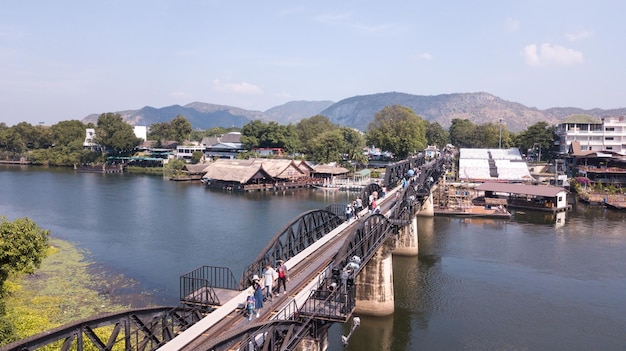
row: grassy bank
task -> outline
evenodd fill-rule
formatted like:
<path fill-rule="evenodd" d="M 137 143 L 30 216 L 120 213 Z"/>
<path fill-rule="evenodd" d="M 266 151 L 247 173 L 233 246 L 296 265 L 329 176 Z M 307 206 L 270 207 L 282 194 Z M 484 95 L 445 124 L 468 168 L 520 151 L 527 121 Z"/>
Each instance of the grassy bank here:
<path fill-rule="evenodd" d="M 107 312 L 113 312 L 153 305 L 151 296 L 138 291 L 138 283 L 120 275 L 111 274 L 84 259 L 88 253 L 78 249 L 68 242 L 50 237 L 49 254 L 35 274 L 11 278 L 6 284 L 9 293 L 6 302 L 8 320 L 14 324 L 19 338 L 24 338 L 58 326 Z"/>

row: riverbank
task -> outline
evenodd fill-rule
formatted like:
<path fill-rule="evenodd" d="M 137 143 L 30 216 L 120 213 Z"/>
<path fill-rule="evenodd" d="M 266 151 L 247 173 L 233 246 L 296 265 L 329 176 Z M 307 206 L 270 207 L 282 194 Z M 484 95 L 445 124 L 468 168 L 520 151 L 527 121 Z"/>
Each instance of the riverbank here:
<path fill-rule="evenodd" d="M 33 275 L 24 275 L 10 278 L 6 284 L 8 292 L 6 302 L 7 318 L 15 327 L 19 339 L 34 335 L 61 325 L 87 318 L 103 313 L 121 311 L 131 308 L 154 306 L 152 297 L 147 293 L 140 291 L 138 283 L 119 274 L 112 274 L 104 267 L 100 267 L 87 260 L 89 253 L 79 249 L 69 242 L 50 237 L 50 247 L 48 256 L 44 259 L 40 268 Z M 4 339 L 0 344 L 5 344 Z"/>

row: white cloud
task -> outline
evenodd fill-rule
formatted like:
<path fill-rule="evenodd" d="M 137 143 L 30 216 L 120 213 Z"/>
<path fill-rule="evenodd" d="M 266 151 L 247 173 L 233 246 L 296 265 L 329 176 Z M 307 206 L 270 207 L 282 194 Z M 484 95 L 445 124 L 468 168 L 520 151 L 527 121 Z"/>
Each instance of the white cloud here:
<path fill-rule="evenodd" d="M 432 60 L 433 58 L 433 57 L 430 53 L 424 52 L 426 53 L 421 53 L 414 55 L 414 58 L 417 60 Z"/>
<path fill-rule="evenodd" d="M 508 18 L 505 22 L 505 30 L 508 32 L 513 33 L 518 31 L 520 27 L 520 21 L 516 19 L 510 18 Z"/>
<path fill-rule="evenodd" d="M 192 96 L 186 92 L 182 91 L 172 91 L 174 92 L 170 92 L 170 96 L 176 98 L 183 98 L 188 99 Z"/>
<path fill-rule="evenodd" d="M 250 94 L 254 95 L 263 93 L 262 91 L 258 86 L 245 82 L 233 83 L 223 82 L 216 78 L 213 82 L 213 88 L 215 91 L 236 93 L 241 94 Z"/>
<path fill-rule="evenodd" d="M 591 37 L 593 33 L 591 31 L 583 30 L 575 33 L 565 33 L 566 38 L 571 42 L 572 42 L 584 39 Z"/>
<path fill-rule="evenodd" d="M 553 64 L 558 65 L 572 65 L 584 62 L 584 58 L 582 52 L 567 48 L 557 45 L 553 45 L 549 43 L 544 43 L 539 46 L 535 44 L 530 44 L 525 47 L 523 51 L 523 55 L 527 64 L 531 66 L 544 66 Z"/>

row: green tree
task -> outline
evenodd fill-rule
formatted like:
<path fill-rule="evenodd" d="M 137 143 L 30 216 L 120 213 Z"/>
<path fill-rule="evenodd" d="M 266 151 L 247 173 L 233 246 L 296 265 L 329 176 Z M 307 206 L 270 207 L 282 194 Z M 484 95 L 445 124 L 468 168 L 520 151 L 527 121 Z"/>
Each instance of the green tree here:
<path fill-rule="evenodd" d="M 259 146 L 262 135 L 267 127 L 265 123 L 260 120 L 254 120 L 244 125 L 241 131 L 241 140 L 243 147 L 249 150 Z"/>
<path fill-rule="evenodd" d="M 55 146 L 65 146 L 76 145 L 77 141 L 82 147 L 82 142 L 84 141 L 86 134 L 86 126 L 81 122 L 77 120 L 71 120 L 67 121 L 62 121 L 55 124 L 51 126 L 51 130 L 52 134 L 53 142 Z"/>
<path fill-rule="evenodd" d="M 475 131 L 476 135 L 475 142 L 472 147 L 481 148 L 498 148 L 500 141 L 499 136 L 500 126 L 492 123 L 484 123 L 486 124 L 477 125 Z"/>
<path fill-rule="evenodd" d="M 397 105 L 383 107 L 385 108 L 375 114 L 374 119 L 368 126 L 368 130 L 366 134 L 366 138 L 368 145 L 374 145 L 386 151 L 391 151 L 397 158 L 405 158 L 409 155 L 414 154 L 421 150 L 425 149 L 427 143 L 426 136 L 426 129 L 424 121 L 409 108 Z"/>
<path fill-rule="evenodd" d="M 259 120 L 255 120 L 244 125 L 241 131 L 242 134 L 241 141 L 245 148 L 249 150 L 259 147 L 260 148 L 281 148 L 288 153 L 292 153 L 297 149 L 299 144 L 298 135 L 293 125 L 280 125 L 277 123 L 272 121 L 267 124 Z"/>
<path fill-rule="evenodd" d="M 204 157 L 204 153 L 200 151 L 194 151 L 192 154 L 191 159 L 191 163 L 194 164 L 198 164 L 203 157 Z"/>
<path fill-rule="evenodd" d="M 450 141 L 455 147 L 460 148 L 475 147 L 475 145 L 478 145 L 477 139 L 477 126 L 472 122 L 467 119 L 453 119 L 450 126 L 449 131 L 450 137 Z"/>
<path fill-rule="evenodd" d="M 4 298 L 5 290 L 4 285 L 7 279 L 11 274 L 24 273 L 32 274 L 40 265 L 47 252 L 49 231 L 41 229 L 30 218 L 20 218 L 13 221 L 8 221 L 3 215 L 0 219 L 0 315 L 5 315 Z M 6 333 L 7 331 L 0 330 L 0 333 Z"/>
<path fill-rule="evenodd" d="M 553 157 L 552 152 L 556 150 L 554 145 L 555 137 L 555 127 L 547 124 L 549 123 L 541 121 L 530 126 L 526 130 L 519 133 L 515 139 L 515 143 L 522 153 L 525 153 L 529 150 L 537 150 L 541 147 L 541 155 L 543 160 L 547 160 Z"/>
<path fill-rule="evenodd" d="M 136 146 L 137 146 L 141 143 L 141 139 L 137 138 L 134 133 L 133 128 L 130 124 L 124 122 L 120 114 L 108 113 L 104 113 L 98 118 L 98 122 L 96 130 L 96 143 L 104 147 L 108 153 L 121 155 L 130 154 Z"/>
<path fill-rule="evenodd" d="M 338 130 L 340 127 L 332 123 L 327 117 L 321 115 L 317 115 L 312 117 L 300 120 L 295 126 L 300 144 L 300 151 L 306 154 L 312 154 L 314 146 L 312 142 L 316 138 L 323 133 L 334 130 Z"/>
<path fill-rule="evenodd" d="M 312 149 L 312 154 L 313 160 L 321 163 L 340 162 L 342 161 L 343 154 L 346 149 L 346 144 L 344 140 L 342 132 L 338 129 L 333 129 L 328 131 L 327 131 L 320 134 L 314 139 L 310 141 Z"/>
<path fill-rule="evenodd" d="M 342 134 L 345 147 L 344 154 L 347 156 L 348 160 L 351 160 L 361 164 L 367 164 L 367 157 L 364 153 L 365 143 L 365 138 L 362 133 L 357 130 L 351 128 L 345 127 L 341 127 L 340 130 Z"/>
<path fill-rule="evenodd" d="M 428 145 L 435 145 L 441 149 L 445 147 L 450 141 L 450 136 L 449 132 L 442 127 L 438 122 L 430 122 L 426 121 L 426 137 Z"/>
<path fill-rule="evenodd" d="M 191 124 L 183 115 L 179 115 L 170 122 L 170 128 L 171 138 L 179 143 L 189 139 L 193 129 Z"/>

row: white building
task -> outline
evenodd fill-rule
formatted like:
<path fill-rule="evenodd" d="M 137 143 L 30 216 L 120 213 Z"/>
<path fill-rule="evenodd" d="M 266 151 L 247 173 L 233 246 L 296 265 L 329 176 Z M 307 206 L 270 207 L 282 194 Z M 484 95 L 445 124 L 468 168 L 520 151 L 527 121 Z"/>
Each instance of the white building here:
<path fill-rule="evenodd" d="M 94 140 L 96 135 L 95 134 L 95 129 L 93 128 L 86 128 L 86 135 L 85 139 L 83 143 L 83 147 L 87 149 L 93 149 L 97 147 L 97 145 Z"/>
<path fill-rule="evenodd" d="M 200 152 L 204 154 L 206 147 L 203 145 L 199 145 L 195 144 L 197 145 L 181 145 L 177 146 L 176 152 L 175 154 L 176 158 L 186 160 L 191 160 L 192 156 L 194 152 Z"/>
<path fill-rule="evenodd" d="M 526 163 L 523 159 L 518 148 L 500 149 L 491 149 L 461 148 L 459 151 L 459 167 L 458 176 L 459 180 L 469 182 L 484 182 L 489 181 L 512 182 L 522 182 L 532 179 Z"/>
<path fill-rule="evenodd" d="M 618 153 L 622 155 L 626 155 L 626 118 L 623 116 L 596 118 L 586 115 L 572 115 L 563 122 L 557 125 L 556 133 L 559 137 L 559 153 L 564 154 L 569 152 L 572 142 L 577 141 L 581 144 L 581 151 L 610 151 Z"/>
<path fill-rule="evenodd" d="M 136 137 L 141 139 L 144 141 L 148 140 L 147 139 L 147 126 L 133 126 L 133 130 Z"/>

